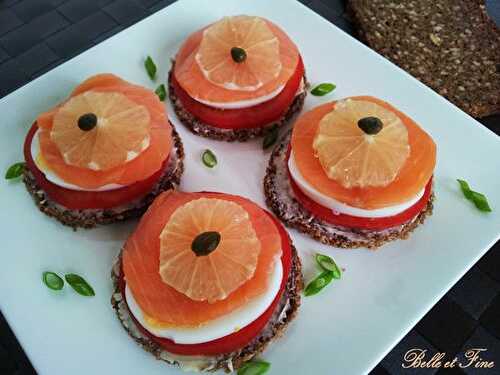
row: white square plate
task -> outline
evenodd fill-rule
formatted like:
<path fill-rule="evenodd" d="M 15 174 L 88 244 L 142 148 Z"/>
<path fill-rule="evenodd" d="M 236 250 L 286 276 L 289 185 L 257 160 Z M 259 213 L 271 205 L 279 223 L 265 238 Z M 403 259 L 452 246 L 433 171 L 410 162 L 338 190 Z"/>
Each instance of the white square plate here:
<path fill-rule="evenodd" d="M 315 273 L 312 254 L 317 251 L 331 254 L 346 270 L 342 278 L 314 297 L 304 298 L 301 310 L 285 336 L 269 348 L 264 357 L 272 363 L 272 373 L 300 374 L 313 373 L 361 374 L 368 372 L 487 250 L 500 236 L 500 139 L 473 119 L 398 68 L 294 0 L 220 0 L 213 2 L 181 0 L 60 66 L 1 100 L 2 126 L 0 140 L 0 171 L 21 158 L 24 137 L 37 114 L 61 101 L 76 84 L 95 73 L 112 72 L 134 82 L 153 88 L 141 64 L 149 53 L 159 65 L 159 77 L 165 78 L 176 49 L 190 33 L 226 15 L 251 14 L 267 17 L 281 26 L 297 44 L 303 56 L 309 80 L 313 83 L 331 81 L 337 84 L 336 92 L 324 98 L 307 97 L 305 111 L 323 102 L 351 95 L 370 94 L 387 100 L 416 120 L 433 136 L 438 148 L 438 165 L 435 173 L 436 201 L 434 215 L 407 240 L 392 243 L 375 252 L 363 250 L 349 251 L 325 247 L 291 230 L 292 237 L 303 258 L 306 281 Z M 180 371 L 156 360 L 136 345 L 124 331 L 110 306 L 111 282 L 109 276 L 111 265 L 123 242 L 136 223 L 132 222 L 76 232 L 39 213 L 21 182 L 8 182 L 2 179 L 0 183 L 0 219 L 2 238 L 0 257 L 0 308 L 40 375 L 71 374 L 174 374 Z M 228 144 L 190 135 L 169 110 L 173 122 L 181 132 L 187 152 L 182 188 L 189 191 L 214 190 L 243 195 L 263 205 L 262 180 L 269 155 L 261 150 L 261 141 Z M 95 288 L 97 295 L 93 298 L 80 297 L 67 288 L 61 293 L 52 293 L 40 282 L 43 270 L 81 273 Z M 462 197 L 455 178 L 465 178 L 476 189 L 487 195 L 494 212 L 487 214 L 481 213 Z M 200 161 L 200 151 L 210 147 L 216 154 L 220 162 L 214 170 L 207 170 Z"/>

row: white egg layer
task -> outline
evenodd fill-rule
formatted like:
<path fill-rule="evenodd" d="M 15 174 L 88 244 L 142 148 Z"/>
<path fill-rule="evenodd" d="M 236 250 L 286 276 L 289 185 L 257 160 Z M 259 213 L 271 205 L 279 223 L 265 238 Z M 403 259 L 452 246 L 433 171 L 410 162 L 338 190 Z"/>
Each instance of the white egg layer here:
<path fill-rule="evenodd" d="M 425 187 L 411 199 L 403 203 L 387 207 L 376 209 L 364 209 L 348 205 L 324 194 L 313 187 L 301 174 L 296 163 L 293 152 L 292 151 L 288 163 L 289 170 L 294 182 L 304 194 L 317 203 L 332 210 L 334 214 L 340 214 L 340 213 L 352 216 L 368 218 L 379 218 L 393 216 L 399 214 L 412 206 L 419 201 L 425 192 Z"/>
<path fill-rule="evenodd" d="M 283 276 L 283 269 L 281 260 L 277 260 L 274 270 L 270 276 L 268 288 L 263 294 L 255 298 L 244 306 L 220 318 L 213 320 L 199 327 L 189 328 L 160 328 L 149 325 L 145 320 L 143 312 L 137 303 L 130 288 L 126 284 L 125 291 L 125 296 L 127 304 L 131 313 L 135 318 L 148 332 L 157 337 L 167 338 L 179 344 L 197 344 L 212 341 L 234 333 L 248 325 L 261 316 L 268 308 L 274 300 L 280 289 Z"/>
<path fill-rule="evenodd" d="M 197 98 L 193 98 L 197 101 L 208 106 L 219 109 L 240 109 L 252 107 L 263 103 L 272 99 L 281 93 L 285 86 L 286 85 L 282 85 L 272 92 L 266 95 L 257 98 L 239 101 L 231 102 L 213 102 Z M 298 90 L 296 96 L 302 93 L 304 89 L 304 80 L 302 79 Z"/>
<path fill-rule="evenodd" d="M 118 189 L 126 186 L 127 185 L 113 184 L 108 184 L 92 189 L 83 188 L 65 181 L 54 172 L 39 163 L 38 156 L 40 152 L 39 135 L 40 130 L 37 130 L 32 140 L 31 147 L 31 155 L 33 160 L 35 164 L 38 168 L 45 176 L 47 180 L 56 185 L 67 189 L 79 191 L 90 191 L 95 192 L 102 191 L 106 191 Z"/>

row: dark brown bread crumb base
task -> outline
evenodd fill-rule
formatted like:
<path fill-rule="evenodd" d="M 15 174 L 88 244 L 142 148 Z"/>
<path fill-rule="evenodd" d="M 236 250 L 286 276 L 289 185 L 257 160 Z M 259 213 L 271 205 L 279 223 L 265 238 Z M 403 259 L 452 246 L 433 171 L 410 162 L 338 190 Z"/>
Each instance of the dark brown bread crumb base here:
<path fill-rule="evenodd" d="M 75 230 L 78 228 L 85 228 L 89 229 L 101 224 L 108 224 L 142 216 L 157 195 L 163 191 L 171 189 L 180 183 L 181 176 L 184 168 L 183 163 L 184 155 L 183 144 L 176 130 L 172 127 L 172 132 L 174 143 L 175 159 L 168 162 L 165 168 L 164 174 L 148 195 L 128 205 L 129 208 L 117 210 L 113 209 L 106 209 L 102 210 L 96 209 L 75 210 L 69 209 L 53 201 L 38 185 L 30 169 L 26 169 L 22 180 L 40 211 L 47 215 L 56 219 L 63 224 L 71 227 Z"/>
<path fill-rule="evenodd" d="M 213 364 L 197 369 L 200 371 L 207 371 L 212 372 L 221 369 L 227 372 L 231 372 L 242 366 L 245 362 L 249 361 L 260 353 L 276 338 L 281 336 L 290 322 L 294 319 L 301 302 L 301 292 L 303 288 L 303 282 L 300 259 L 294 246 L 292 244 L 292 262 L 291 271 L 282 297 L 272 317 L 259 336 L 243 348 L 231 353 L 211 358 Z M 172 364 L 183 366 L 178 360 L 171 360 L 167 359 L 165 354 L 169 355 L 162 347 L 138 331 L 137 327 L 134 322 L 123 314 L 124 308 L 129 316 L 130 312 L 124 303 L 118 282 L 119 278 L 121 257 L 120 255 L 113 268 L 112 275 L 114 290 L 111 300 L 111 303 L 122 325 L 129 335 L 145 350 L 149 352 L 159 360 Z"/>
<path fill-rule="evenodd" d="M 398 239 L 406 239 L 417 226 L 423 223 L 426 217 L 432 215 L 434 195 L 433 193 L 426 207 L 415 219 L 401 226 L 381 231 L 359 230 L 334 226 L 316 217 L 298 203 L 294 196 L 290 183 L 289 176 L 285 159 L 290 139 L 291 131 L 280 140 L 271 155 L 264 180 L 264 191 L 267 204 L 280 219 L 288 226 L 294 228 L 320 242 L 329 245 L 342 248 L 353 248 L 366 247 L 370 249 L 376 249 L 386 243 Z"/>
<path fill-rule="evenodd" d="M 169 96 L 176 114 L 180 121 L 194 134 L 212 139 L 230 142 L 236 141 L 243 142 L 253 138 L 263 136 L 270 128 L 277 127 L 282 127 L 289 123 L 290 121 L 303 107 L 306 95 L 306 88 L 302 94 L 297 95 L 287 111 L 281 118 L 271 123 L 261 127 L 246 129 L 233 129 L 235 130 L 217 128 L 202 122 L 185 109 L 183 105 L 176 95 L 175 90 L 172 84 L 172 78 L 174 67 L 174 61 L 168 77 L 169 91 Z M 304 76 L 304 82 L 306 82 L 305 74 Z"/>
<path fill-rule="evenodd" d="M 488 16 L 484 0 L 356 0 L 350 0 L 348 4 L 348 12 L 358 32 L 360 38 L 371 47 L 474 117 L 483 117 L 500 112 L 500 31 L 492 19 Z"/>

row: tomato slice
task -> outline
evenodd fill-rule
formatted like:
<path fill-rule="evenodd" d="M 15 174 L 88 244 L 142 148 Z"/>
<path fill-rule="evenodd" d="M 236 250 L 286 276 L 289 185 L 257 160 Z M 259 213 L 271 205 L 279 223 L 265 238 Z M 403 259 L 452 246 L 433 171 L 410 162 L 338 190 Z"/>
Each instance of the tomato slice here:
<path fill-rule="evenodd" d="M 50 198 L 54 201 L 69 209 L 110 209 L 127 203 L 146 195 L 154 186 L 159 181 L 165 166 L 168 162 L 168 158 L 158 172 L 146 179 L 125 187 L 108 191 L 96 192 L 80 191 L 64 188 L 54 184 L 47 179 L 41 170 L 39 170 L 34 161 L 31 154 L 31 145 L 38 126 L 34 123 L 27 135 L 24 145 L 24 152 L 25 160 L 30 171 L 32 172 L 37 183 Z"/>
<path fill-rule="evenodd" d="M 286 231 L 280 222 L 273 216 L 266 211 L 274 222 L 281 236 L 282 244 L 282 253 L 281 260 L 283 268 L 283 277 L 279 291 L 271 304 L 266 311 L 253 322 L 236 332 L 218 339 L 203 343 L 197 344 L 178 344 L 171 340 L 154 336 L 148 331 L 136 320 L 132 314 L 130 316 L 142 333 L 170 353 L 182 355 L 214 355 L 230 353 L 243 347 L 259 335 L 272 316 L 281 298 L 286 287 L 287 281 L 291 271 L 292 259 L 291 241 Z M 122 269 L 118 283 L 124 300 L 126 301 L 125 292 L 125 283 Z"/>
<path fill-rule="evenodd" d="M 296 70 L 281 92 L 275 97 L 263 103 L 251 107 L 239 109 L 228 109 L 224 110 L 211 107 L 197 101 L 189 96 L 189 94 L 181 87 L 172 73 L 172 85 L 177 96 L 186 110 L 204 123 L 218 128 L 231 129 L 257 128 L 268 124 L 278 119 L 285 114 L 292 103 L 300 86 L 304 73 L 304 65 L 300 57 Z"/>
<path fill-rule="evenodd" d="M 358 229 L 381 230 L 401 225 L 409 221 L 419 214 L 426 206 L 431 195 L 432 177 L 427 184 L 423 196 L 413 205 L 402 212 L 396 215 L 386 217 L 374 218 L 369 218 L 353 216 L 341 213 L 335 215 L 331 209 L 319 204 L 304 194 L 294 181 L 288 168 L 288 174 L 292 188 L 298 202 L 315 216 L 331 224 L 345 227 Z M 288 161 L 290 154 L 290 147 L 286 159 Z"/>

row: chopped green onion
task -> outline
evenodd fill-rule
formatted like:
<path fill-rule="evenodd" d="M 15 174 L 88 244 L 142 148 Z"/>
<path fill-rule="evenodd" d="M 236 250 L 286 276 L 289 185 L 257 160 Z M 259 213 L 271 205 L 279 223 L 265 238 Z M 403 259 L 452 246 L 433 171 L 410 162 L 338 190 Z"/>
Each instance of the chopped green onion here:
<path fill-rule="evenodd" d="M 315 257 L 315 258 L 317 262 L 323 270 L 332 272 L 335 279 L 340 279 L 341 277 L 341 271 L 340 269 L 332 258 L 328 256 L 321 254 L 317 253 Z"/>
<path fill-rule="evenodd" d="M 263 149 L 266 149 L 273 145 L 277 140 L 279 135 L 279 131 L 277 127 L 273 125 L 273 127 L 269 129 L 265 132 L 265 136 L 263 140 Z"/>
<path fill-rule="evenodd" d="M 53 290 L 60 290 L 64 287 L 64 282 L 62 278 L 55 273 L 50 271 L 46 271 L 45 273 L 44 271 L 42 277 L 43 281 L 47 287 Z"/>
<path fill-rule="evenodd" d="M 156 76 L 157 68 L 154 62 L 150 56 L 148 56 L 145 61 L 144 64 L 145 68 L 150 79 L 154 81 L 156 78 Z"/>
<path fill-rule="evenodd" d="M 336 85 L 331 83 L 322 83 L 318 85 L 311 90 L 311 94 L 315 96 L 323 96 L 333 91 L 336 87 Z"/>
<path fill-rule="evenodd" d="M 481 211 L 486 212 L 491 212 L 492 210 L 487 200 L 486 196 L 481 193 L 471 190 L 468 183 L 465 180 L 457 179 L 463 194 L 465 198 L 473 202 L 477 208 Z"/>
<path fill-rule="evenodd" d="M 271 366 L 269 362 L 258 360 L 253 360 L 243 364 L 238 370 L 237 374 L 240 375 L 260 375 L 265 373 L 269 370 L 270 366 Z"/>
<path fill-rule="evenodd" d="M 25 168 L 25 163 L 23 162 L 19 162 L 10 166 L 6 172 L 5 177 L 7 180 L 17 178 L 23 175 Z"/>
<path fill-rule="evenodd" d="M 95 293 L 92 287 L 88 284 L 86 280 L 80 276 L 76 274 L 66 274 L 65 277 L 66 282 L 79 294 L 83 296 L 95 296 Z"/>
<path fill-rule="evenodd" d="M 205 166 L 209 167 L 207 168 L 212 168 L 216 166 L 217 164 L 217 159 L 215 155 L 211 150 L 207 149 L 203 152 L 202 156 L 202 160 Z"/>
<path fill-rule="evenodd" d="M 334 277 L 332 271 L 323 271 L 323 272 L 310 282 L 306 287 L 304 291 L 305 296 L 309 296 L 314 295 L 318 293 L 326 286 L 331 282 Z"/>
<path fill-rule="evenodd" d="M 166 89 L 164 84 L 160 84 L 155 91 L 160 100 L 161 101 L 165 101 L 166 97 Z"/>
<path fill-rule="evenodd" d="M 457 179 L 458 183 L 459 183 L 464 196 L 467 198 L 465 199 L 471 200 L 472 198 L 472 192 L 467 182 L 463 180 Z"/>

